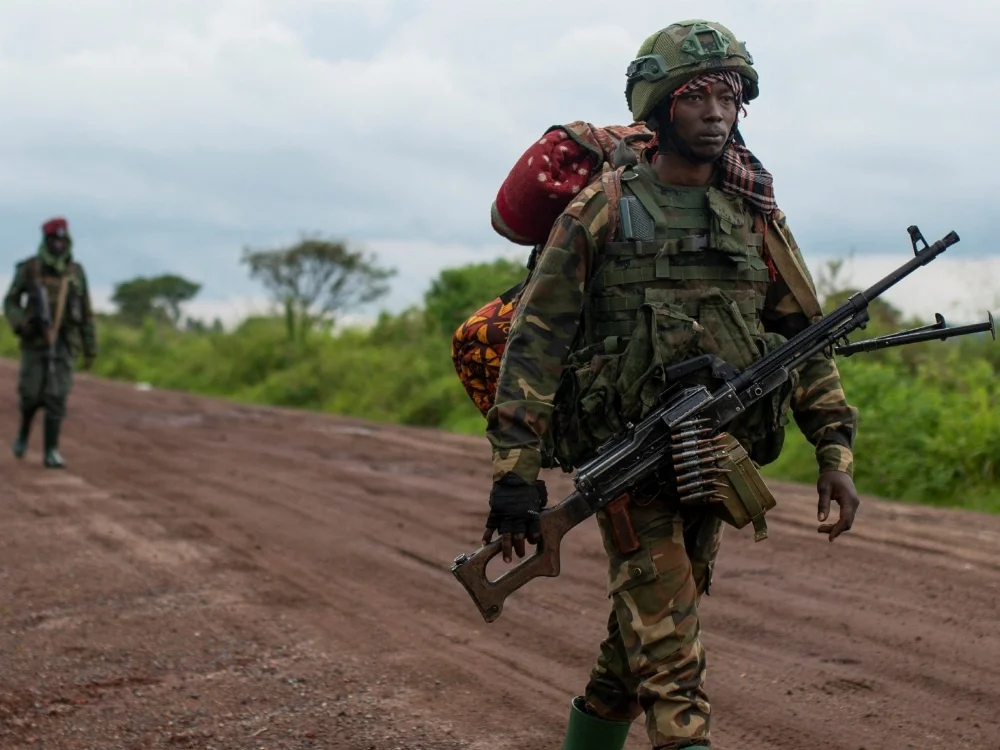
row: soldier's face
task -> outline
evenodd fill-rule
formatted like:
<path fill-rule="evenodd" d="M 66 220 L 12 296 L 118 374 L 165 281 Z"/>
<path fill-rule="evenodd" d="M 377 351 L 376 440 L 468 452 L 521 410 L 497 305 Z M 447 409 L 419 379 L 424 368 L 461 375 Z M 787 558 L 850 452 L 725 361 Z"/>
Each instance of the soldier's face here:
<path fill-rule="evenodd" d="M 703 88 L 681 93 L 674 106 L 673 127 L 675 133 L 691 150 L 698 157 L 705 160 L 717 158 L 723 151 L 738 115 L 738 105 L 733 90 L 726 83 L 716 82 L 711 85 L 711 92 Z"/>
<path fill-rule="evenodd" d="M 48 247 L 51 253 L 57 257 L 63 255 L 67 249 L 67 242 L 65 238 L 51 235 L 46 238 Z"/>

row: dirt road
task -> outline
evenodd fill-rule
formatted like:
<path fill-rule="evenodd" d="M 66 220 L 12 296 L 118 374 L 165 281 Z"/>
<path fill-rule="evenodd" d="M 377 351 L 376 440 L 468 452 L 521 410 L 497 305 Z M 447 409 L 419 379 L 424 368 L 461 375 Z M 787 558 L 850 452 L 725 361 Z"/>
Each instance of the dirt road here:
<path fill-rule="evenodd" d="M 64 442 L 67 471 L 46 471 L 40 466 L 40 428 L 24 461 L 16 463 L 5 446 L 15 427 L 14 366 L 1 362 L 0 387 L 4 446 L 0 461 L 0 749 L 156 748 L 521 749 L 558 748 L 570 698 L 583 686 L 607 617 L 602 554 L 593 524 L 576 529 L 565 542 L 563 575 L 535 581 L 509 600 L 501 620 L 486 626 L 447 567 L 457 553 L 474 549 L 483 523 L 489 468 L 485 441 L 317 415 L 250 407 L 80 378 L 72 397 Z M 1000 519 L 866 500 L 854 532 L 832 545 L 815 533 L 813 491 L 781 483 L 769 540 L 755 545 L 748 533 L 729 534 L 703 614 L 717 747 L 725 750 L 1000 749 Z M 641 722 L 635 723 L 628 748 L 647 747 Z M 552 496 L 569 491 L 567 477 L 548 477 Z"/>

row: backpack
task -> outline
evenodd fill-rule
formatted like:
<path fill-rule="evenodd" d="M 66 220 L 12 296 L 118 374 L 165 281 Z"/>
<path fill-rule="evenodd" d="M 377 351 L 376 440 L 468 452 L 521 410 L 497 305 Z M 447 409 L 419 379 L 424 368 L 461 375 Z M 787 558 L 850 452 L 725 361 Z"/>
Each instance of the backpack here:
<path fill-rule="evenodd" d="M 577 193 L 593 181 L 628 163 L 636 163 L 643 148 L 655 135 L 642 125 L 596 127 L 581 120 L 551 127 L 521 155 L 502 184 L 491 207 L 491 225 L 498 234 L 515 244 L 533 246 L 524 279 L 481 307 L 461 324 L 453 334 L 451 352 L 453 365 L 469 397 L 484 416 L 493 405 L 500 365 L 517 299 L 528 280 L 553 224 Z"/>

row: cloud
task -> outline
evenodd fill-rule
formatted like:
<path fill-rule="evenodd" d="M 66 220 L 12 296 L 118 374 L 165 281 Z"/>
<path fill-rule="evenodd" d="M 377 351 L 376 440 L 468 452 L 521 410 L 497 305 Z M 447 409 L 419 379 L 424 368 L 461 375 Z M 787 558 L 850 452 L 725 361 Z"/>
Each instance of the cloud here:
<path fill-rule="evenodd" d="M 930 241 L 955 228 L 963 242 L 948 253 L 967 261 L 994 253 L 991 224 L 997 169 L 991 130 L 1000 115 L 1000 85 L 992 35 L 1000 18 L 1000 8 L 971 0 L 919 5 L 898 0 L 803 3 L 796 0 L 689 0 L 672 3 L 669 14 L 612 13 L 604 0 L 507 0 L 489 5 L 449 0 L 177 0 L 167 3 L 97 0 L 75 4 L 37 0 L 0 7 L 0 94 L 6 104 L 0 180 L 0 236 L 6 264 L 33 250 L 40 222 L 56 212 L 68 215 L 93 282 L 104 287 L 135 274 L 179 271 L 203 283 L 205 304 L 260 295 L 237 262 L 242 245 L 271 245 L 315 230 L 381 248 L 400 268 L 389 306 L 408 304 L 445 264 L 488 258 L 507 247 L 489 228 L 488 209 L 499 185 L 520 152 L 551 124 L 581 118 L 600 124 L 627 122 L 623 70 L 645 36 L 674 19 L 699 16 L 720 19 L 747 41 L 760 73 L 762 90 L 742 128 L 752 148 L 775 175 L 778 197 L 811 261 L 855 249 L 860 257 L 908 257 L 907 225 L 919 224 Z"/>

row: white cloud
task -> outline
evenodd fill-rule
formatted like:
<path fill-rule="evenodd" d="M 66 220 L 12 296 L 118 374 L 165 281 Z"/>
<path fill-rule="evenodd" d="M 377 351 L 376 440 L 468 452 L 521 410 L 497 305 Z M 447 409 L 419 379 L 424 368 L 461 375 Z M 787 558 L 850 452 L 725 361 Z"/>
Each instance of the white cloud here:
<path fill-rule="evenodd" d="M 962 258 L 993 252 L 991 218 L 998 168 L 991 131 L 1000 116 L 1000 78 L 993 37 L 1000 6 L 972 0 L 935 4 L 894 0 L 805 3 L 798 0 L 678 0 L 664 13 L 614 13 L 604 0 L 511 0 L 487 5 L 450 0 L 173 0 L 169 3 L 99 0 L 77 3 L 36 0 L 0 6 L 0 94 L 5 102 L 4 137 L 0 143 L 0 240 L 10 263 L 34 246 L 37 225 L 51 213 L 68 213 L 93 282 L 106 288 L 130 274 L 181 269 L 204 284 L 206 298 L 248 298 L 259 293 L 236 262 L 240 247 L 296 238 L 300 231 L 322 231 L 387 249 L 400 264 L 391 306 L 412 299 L 445 262 L 493 256 L 505 245 L 489 228 L 488 207 L 513 160 L 548 125 L 578 118 L 601 124 L 625 122 L 624 68 L 645 36 L 671 20 L 698 16 L 720 19 L 747 41 L 760 72 L 762 91 L 743 127 L 750 145 L 775 174 L 778 197 L 810 258 L 843 253 L 853 246 L 866 256 L 908 252 L 904 227 L 917 222 L 930 240 L 954 228 L 963 236 Z"/>

